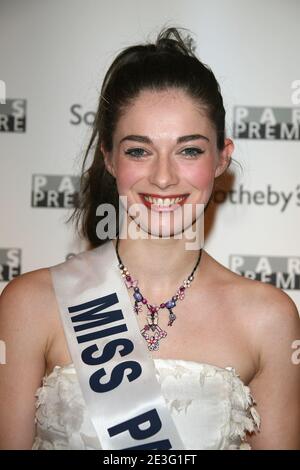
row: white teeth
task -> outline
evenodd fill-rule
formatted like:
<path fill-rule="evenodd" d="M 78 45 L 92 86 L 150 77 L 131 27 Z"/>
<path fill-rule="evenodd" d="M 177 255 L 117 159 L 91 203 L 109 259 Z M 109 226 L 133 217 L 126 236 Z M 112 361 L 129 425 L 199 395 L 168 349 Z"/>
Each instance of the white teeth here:
<path fill-rule="evenodd" d="M 149 196 L 144 196 L 145 200 L 146 200 L 151 203 L 154 204 L 162 206 L 169 206 L 177 203 L 183 200 L 186 197 L 180 197 L 169 199 L 171 198 L 163 198 L 165 199 L 160 198 L 156 198 Z"/>

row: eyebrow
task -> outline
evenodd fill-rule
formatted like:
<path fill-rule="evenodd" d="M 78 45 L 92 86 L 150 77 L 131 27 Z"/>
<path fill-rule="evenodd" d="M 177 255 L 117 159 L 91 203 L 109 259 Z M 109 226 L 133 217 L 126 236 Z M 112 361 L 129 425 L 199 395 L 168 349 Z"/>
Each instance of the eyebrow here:
<path fill-rule="evenodd" d="M 129 135 L 122 138 L 119 143 L 120 145 L 123 141 L 127 140 L 140 142 L 149 144 L 153 144 L 153 143 L 149 137 L 141 135 Z M 205 136 L 200 134 L 191 134 L 193 135 L 188 135 L 182 136 L 177 138 L 177 144 L 194 140 L 202 139 L 208 141 L 209 143 L 209 139 Z"/>

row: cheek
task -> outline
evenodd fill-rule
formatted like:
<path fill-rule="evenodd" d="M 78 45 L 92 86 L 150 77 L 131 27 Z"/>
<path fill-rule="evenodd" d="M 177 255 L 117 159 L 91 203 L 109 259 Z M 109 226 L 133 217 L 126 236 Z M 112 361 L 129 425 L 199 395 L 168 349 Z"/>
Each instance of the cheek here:
<path fill-rule="evenodd" d="M 127 162 L 119 163 L 116 169 L 116 173 L 117 185 L 119 194 L 123 194 L 129 191 L 134 184 L 144 176 L 144 173 L 141 167 L 139 169 L 138 165 L 131 165 Z"/>
<path fill-rule="evenodd" d="M 188 167 L 186 165 L 183 172 L 185 179 L 189 184 L 198 189 L 204 189 L 209 188 L 213 185 L 214 179 L 214 169 L 212 164 L 208 165 L 198 164 L 200 165 L 192 165 Z"/>

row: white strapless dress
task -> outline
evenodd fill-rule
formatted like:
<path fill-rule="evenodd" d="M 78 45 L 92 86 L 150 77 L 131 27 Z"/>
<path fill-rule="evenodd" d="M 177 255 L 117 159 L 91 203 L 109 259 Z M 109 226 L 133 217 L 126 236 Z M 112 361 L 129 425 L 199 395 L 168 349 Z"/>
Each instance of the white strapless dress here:
<path fill-rule="evenodd" d="M 246 432 L 258 432 L 260 425 L 260 419 L 259 415 L 254 407 L 255 403 L 248 386 L 244 385 L 233 367 L 222 368 L 212 365 L 190 361 L 167 359 L 154 359 L 157 379 L 160 383 L 163 396 L 186 449 L 191 450 L 235 449 L 244 450 L 252 449 L 246 440 Z M 81 449 L 85 450 L 102 449 L 90 419 L 86 408 L 73 364 L 64 367 L 56 366 L 51 373 L 43 378 L 43 384 L 36 392 L 36 436 L 32 449 L 66 449 L 70 450 Z"/>

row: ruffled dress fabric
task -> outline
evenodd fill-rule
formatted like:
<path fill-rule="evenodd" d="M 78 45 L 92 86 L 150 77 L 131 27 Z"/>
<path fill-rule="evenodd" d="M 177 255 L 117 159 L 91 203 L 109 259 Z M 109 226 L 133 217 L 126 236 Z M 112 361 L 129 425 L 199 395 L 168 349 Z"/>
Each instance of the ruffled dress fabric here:
<path fill-rule="evenodd" d="M 250 450 L 251 448 L 246 439 L 246 431 L 250 433 L 259 431 L 260 425 L 260 417 L 254 406 L 255 402 L 248 387 L 241 380 L 233 367 L 222 368 L 212 365 L 199 363 L 191 361 L 167 359 L 154 359 L 157 378 L 161 386 L 161 390 L 167 405 L 184 445 L 187 450 Z M 47 449 L 76 450 L 102 450 L 83 398 L 74 366 L 72 364 L 64 367 L 56 366 L 48 376 L 44 377 L 42 386 L 36 392 L 36 435 L 32 449 L 37 450 Z"/>

